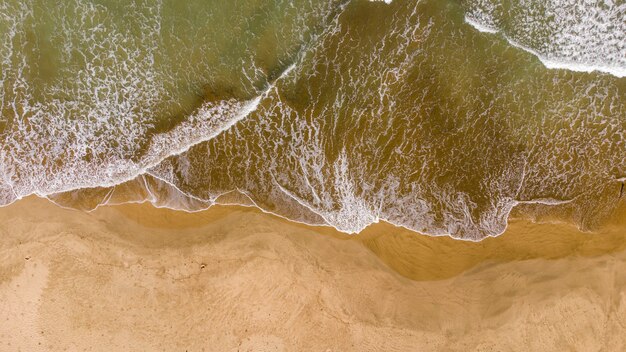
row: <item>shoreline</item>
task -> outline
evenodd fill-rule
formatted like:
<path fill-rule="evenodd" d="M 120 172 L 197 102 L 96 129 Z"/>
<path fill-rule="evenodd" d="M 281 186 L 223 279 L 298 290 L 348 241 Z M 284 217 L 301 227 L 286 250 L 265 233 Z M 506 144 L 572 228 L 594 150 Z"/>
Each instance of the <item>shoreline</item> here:
<path fill-rule="evenodd" d="M 509 217 L 506 228 L 502 234 L 477 240 L 451 237 L 451 235 L 433 235 L 421 233 L 406 227 L 381 220 L 368 226 L 359 233 L 349 234 L 328 225 L 309 224 L 288 218 L 260 208 L 256 205 L 230 204 L 213 204 L 209 208 L 197 210 L 174 209 L 164 206 L 158 206 L 148 201 L 122 203 L 118 204 L 101 204 L 92 210 L 88 211 L 67 207 L 47 198 L 32 195 L 12 203 L 4 208 L 34 204 L 56 208 L 63 212 L 81 214 L 104 221 L 121 221 L 118 216 L 142 227 L 174 231 L 183 231 L 189 228 L 200 228 L 232 213 L 242 216 L 249 214 L 259 217 L 266 217 L 284 225 L 312 232 L 331 238 L 359 242 L 379 255 L 384 255 L 385 251 L 376 252 L 375 248 L 380 249 L 382 243 L 388 243 L 384 246 L 386 251 L 391 251 L 389 243 L 397 243 L 396 251 L 403 249 L 410 253 L 416 247 L 430 247 L 434 244 L 439 248 L 446 248 L 433 257 L 439 256 L 448 257 L 453 253 L 468 255 L 469 251 L 474 258 L 506 260 L 497 249 L 506 247 L 510 261 L 531 258 L 556 259 L 574 254 L 591 256 L 626 250 L 626 215 L 626 203 L 621 204 L 607 224 L 594 231 L 583 231 L 576 224 L 561 220 L 550 220 L 538 221 L 522 217 Z M 541 240 L 545 246 L 533 249 L 529 244 Z"/>
<path fill-rule="evenodd" d="M 347 235 L 328 227 L 310 227 L 267 214 L 254 208 L 217 205 L 205 211 L 190 213 L 156 208 L 149 204 L 130 204 L 102 207 L 90 213 L 62 208 L 44 199 L 31 197 L 0 209 L 0 236 L 0 310 L 7 312 L 6 322 L 0 326 L 0 349 L 57 350 L 65 348 L 84 350 L 178 350 L 201 351 L 380 350 L 523 350 L 618 350 L 626 346 L 622 327 L 626 325 L 626 284 L 619 273 L 626 269 L 626 235 L 623 220 L 595 234 L 583 233 L 567 223 L 539 224 L 512 218 L 504 235 L 473 242 L 422 235 L 383 222 L 369 227 L 357 235 Z"/>
<path fill-rule="evenodd" d="M 172 206 L 155 196 L 146 188 L 151 199 L 145 198 L 138 200 L 119 200 L 109 203 L 111 197 L 115 197 L 117 187 L 90 188 L 75 190 L 79 191 L 108 190 L 107 195 L 100 201 L 85 209 L 62 204 L 59 200 L 52 199 L 55 195 L 39 196 L 32 194 L 5 205 L 0 205 L 0 209 L 11 206 L 13 204 L 24 200 L 36 198 L 48 201 L 63 209 L 74 210 L 91 213 L 101 208 L 129 205 L 143 205 L 175 212 L 188 213 L 210 212 L 214 207 L 220 207 L 249 208 L 267 215 L 276 217 L 291 223 L 299 224 L 304 226 L 323 229 L 328 228 L 336 232 L 350 236 L 357 236 L 379 226 L 388 226 L 422 236 L 437 237 L 446 237 L 459 241 L 479 243 L 489 238 L 498 238 L 509 231 L 509 222 L 528 221 L 539 225 L 548 224 L 561 224 L 575 226 L 575 231 L 592 234 L 602 232 L 615 226 L 626 226 L 626 203 L 619 198 L 617 205 L 610 216 L 605 217 L 604 223 L 589 230 L 581 230 L 581 225 L 575 222 L 566 220 L 567 216 L 546 213 L 541 215 L 536 214 L 532 211 L 527 213 L 519 208 L 529 205 L 556 205 L 565 204 L 570 202 L 556 203 L 546 200 L 524 201 L 516 201 L 507 212 L 504 228 L 500 233 L 477 238 L 469 237 L 456 237 L 450 233 L 432 234 L 418 231 L 404 225 L 394 223 L 384 218 L 377 218 L 358 232 L 347 232 L 339 229 L 329 224 L 316 224 L 290 218 L 284 215 L 264 209 L 243 193 L 238 193 L 240 197 L 245 197 L 246 203 L 224 202 L 220 203 L 220 199 L 229 197 L 238 191 L 228 191 L 218 196 L 212 203 L 185 193 L 173 184 L 159 178 L 155 178 L 188 199 L 190 203 L 195 202 L 207 206 L 196 209 L 188 209 Z M 325 218 L 304 204 L 299 204 L 309 211 L 324 220 Z M 73 198 L 85 195 L 79 193 L 75 195 L 65 192 L 56 195 L 69 195 Z M 118 186 L 128 185 L 132 183 L 124 183 Z"/>

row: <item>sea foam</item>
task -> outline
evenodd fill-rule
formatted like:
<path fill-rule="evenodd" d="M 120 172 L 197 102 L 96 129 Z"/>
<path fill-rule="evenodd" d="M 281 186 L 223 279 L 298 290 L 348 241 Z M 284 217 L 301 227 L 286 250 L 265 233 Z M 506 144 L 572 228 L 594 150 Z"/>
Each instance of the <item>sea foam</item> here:
<path fill-rule="evenodd" d="M 500 1 L 490 0 L 470 1 L 464 21 L 482 33 L 498 33 L 512 45 L 537 57 L 548 69 L 563 69 L 580 72 L 589 72 L 598 71 L 620 77 L 626 77 L 626 4 L 611 2 L 590 2 L 582 0 L 552 0 L 544 2 L 530 1 L 514 1 L 511 7 L 504 7 Z"/>

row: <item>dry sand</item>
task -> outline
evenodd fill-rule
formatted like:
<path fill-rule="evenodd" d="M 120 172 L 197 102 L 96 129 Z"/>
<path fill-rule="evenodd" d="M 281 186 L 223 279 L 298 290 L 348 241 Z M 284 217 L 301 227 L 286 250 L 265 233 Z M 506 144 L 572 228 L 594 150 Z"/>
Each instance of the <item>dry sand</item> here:
<path fill-rule="evenodd" d="M 0 210 L 0 351 L 445 351 L 626 351 L 626 222 L 605 228 L 601 234 L 584 234 L 567 224 L 535 224 L 522 220 L 512 221 L 505 235 L 478 243 L 423 236 L 387 225 L 377 224 L 358 236 L 346 236 L 325 228 L 306 227 L 243 207 L 216 207 L 194 214 L 155 209 L 148 205 L 127 205 L 101 208 L 91 214 L 62 209 L 44 200 L 30 197 Z"/>

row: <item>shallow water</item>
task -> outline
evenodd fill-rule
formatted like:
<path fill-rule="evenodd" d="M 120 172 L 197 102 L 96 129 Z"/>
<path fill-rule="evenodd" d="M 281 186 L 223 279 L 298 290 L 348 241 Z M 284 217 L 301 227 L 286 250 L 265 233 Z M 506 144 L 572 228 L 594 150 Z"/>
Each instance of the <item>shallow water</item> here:
<path fill-rule="evenodd" d="M 476 240 L 502 233 L 509 216 L 556 216 L 590 230 L 602 224 L 615 211 L 626 172 L 626 103 L 624 2 L 551 1 L 541 6 L 531 1 L 367 1 L 155 1 L 68 1 L 58 6 L 45 1 L 10 1 L 0 4 L 1 116 L 0 125 L 0 203 L 7 204 L 32 193 L 47 196 L 64 206 L 91 209 L 99 204 L 149 200 L 157 205 L 188 210 L 203 209 L 216 202 L 253 205 L 300 222 L 331 225 L 344 232 L 358 232 L 373 222 L 383 220 L 428 234 Z"/>

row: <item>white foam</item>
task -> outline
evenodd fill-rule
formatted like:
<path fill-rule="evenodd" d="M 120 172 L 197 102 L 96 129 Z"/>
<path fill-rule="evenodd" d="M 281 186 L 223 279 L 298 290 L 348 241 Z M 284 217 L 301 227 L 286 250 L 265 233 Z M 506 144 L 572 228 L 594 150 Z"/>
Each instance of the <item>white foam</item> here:
<path fill-rule="evenodd" d="M 67 44 L 63 51 L 69 62 L 72 55 L 85 58 L 84 68 L 78 70 L 74 82 L 54 82 L 46 87 L 46 98 L 43 102 L 34 96 L 26 78 L 28 68 L 23 49 L 13 50 L 14 39 L 10 36 L 2 48 L 2 85 L 14 85 L 8 89 L 0 89 L 0 99 L 3 105 L 9 104 L 17 116 L 2 135 L 6 146 L 0 150 L 0 205 L 5 205 L 31 194 L 42 196 L 83 188 L 108 187 L 131 180 L 170 156 L 183 153 L 194 145 L 213 138 L 251 114 L 274 87 L 275 81 L 256 97 L 248 101 L 226 100 L 215 103 L 205 103 L 193 114 L 169 132 L 150 136 L 148 132 L 152 126 L 151 116 L 155 115 L 156 107 L 171 98 L 154 68 L 154 53 L 157 49 L 160 24 L 160 6 L 140 9 L 150 12 L 151 16 L 138 16 L 137 23 L 145 27 L 140 38 L 129 36 L 111 22 L 104 25 L 98 21 L 112 18 L 103 13 L 106 9 L 87 2 L 78 1 L 59 10 L 59 26 L 64 29 L 58 34 L 64 37 Z M 28 17 L 33 15 L 31 9 L 23 5 L 23 16 L 18 16 L 17 9 L 0 7 L 0 20 L 10 20 L 13 35 L 23 35 L 28 31 Z M 140 160 L 132 160 L 143 142 L 148 145 L 147 151 Z M 295 68 L 294 63 L 282 72 L 277 80 L 285 79 Z M 98 48 L 92 52 L 74 52 L 89 47 Z M 91 162 L 86 156 L 90 154 L 100 156 Z M 55 161 L 63 166 L 55 168 Z"/>
<path fill-rule="evenodd" d="M 477 20 L 474 19 L 467 15 L 465 17 L 465 22 L 469 24 L 480 32 L 493 34 L 494 33 L 498 33 L 498 29 L 482 23 Z"/>
<path fill-rule="evenodd" d="M 603 64 L 594 64 L 592 63 L 588 64 L 565 60 L 566 59 L 559 60 L 548 58 L 532 48 L 527 47 L 508 37 L 504 36 L 511 45 L 534 55 L 541 61 L 546 68 L 551 69 L 563 69 L 572 71 L 590 73 L 596 71 L 610 74 L 619 78 L 626 77 L 626 67 L 614 67 Z"/>
<path fill-rule="evenodd" d="M 579 72 L 592 72 L 596 71 L 610 74 L 617 77 L 626 77 L 626 20 L 626 4 L 619 5 L 611 2 L 605 5 L 593 3 L 582 0 L 553 0 L 541 3 L 545 8 L 545 12 L 535 10 L 540 6 L 531 1 L 527 4 L 523 1 L 513 4 L 505 15 L 508 21 L 515 21 L 516 28 L 512 29 L 513 33 L 503 32 L 499 23 L 502 19 L 496 16 L 506 10 L 496 11 L 500 6 L 498 1 L 478 0 L 471 3 L 470 8 L 465 16 L 465 22 L 481 32 L 494 34 L 499 33 L 512 45 L 537 57 L 547 69 L 563 69 Z M 546 38 L 541 38 L 536 46 L 524 44 L 524 42 L 536 42 L 536 35 L 550 33 Z"/>

